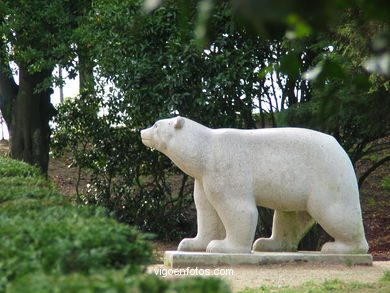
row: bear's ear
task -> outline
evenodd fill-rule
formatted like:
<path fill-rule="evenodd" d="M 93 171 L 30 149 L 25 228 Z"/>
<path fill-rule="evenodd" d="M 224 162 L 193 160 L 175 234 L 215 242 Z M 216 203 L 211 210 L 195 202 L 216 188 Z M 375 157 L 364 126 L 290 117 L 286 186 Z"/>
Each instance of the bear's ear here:
<path fill-rule="evenodd" d="M 174 127 L 177 129 L 181 129 L 183 126 L 185 121 L 184 118 L 183 118 L 179 116 L 176 119 L 175 124 L 174 122 Z"/>

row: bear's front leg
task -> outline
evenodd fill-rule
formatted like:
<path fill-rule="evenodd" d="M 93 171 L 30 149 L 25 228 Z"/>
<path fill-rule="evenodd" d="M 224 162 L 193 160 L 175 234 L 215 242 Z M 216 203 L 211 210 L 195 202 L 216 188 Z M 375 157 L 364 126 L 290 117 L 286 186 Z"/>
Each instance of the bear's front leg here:
<path fill-rule="evenodd" d="M 207 190 L 206 193 L 210 201 L 215 208 L 223 223 L 226 230 L 226 238 L 222 240 L 212 240 L 207 247 L 207 252 L 216 253 L 250 253 L 255 233 L 257 223 L 258 215 L 257 207 L 251 192 L 246 188 L 250 187 L 240 184 L 225 184 L 216 184 Z"/>
<path fill-rule="evenodd" d="M 217 213 L 205 195 L 201 182 L 195 179 L 194 190 L 194 199 L 197 212 L 197 220 L 198 230 L 196 238 L 186 238 L 181 241 L 178 247 L 178 251 L 206 251 L 207 247 L 211 240 L 218 239 L 223 239 L 225 236 L 225 230 L 223 225 Z"/>

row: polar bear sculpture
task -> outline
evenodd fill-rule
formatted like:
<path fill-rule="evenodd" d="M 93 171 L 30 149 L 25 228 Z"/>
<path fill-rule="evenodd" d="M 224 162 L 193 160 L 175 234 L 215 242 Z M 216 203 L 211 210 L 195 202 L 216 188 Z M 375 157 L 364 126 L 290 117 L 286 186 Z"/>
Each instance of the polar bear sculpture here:
<path fill-rule="evenodd" d="M 194 196 L 197 213 L 198 232 L 196 238 L 185 238 L 179 243 L 178 251 L 203 251 L 223 253 L 251 253 L 251 247 L 255 251 L 296 251 L 299 242 L 316 220 L 336 241 L 324 244 L 320 252 L 332 254 L 352 254 L 367 253 L 368 246 L 364 233 L 357 183 L 353 167 L 347 154 L 333 137 L 316 131 L 300 128 L 280 128 L 249 130 L 227 129 L 211 129 L 187 118 L 177 117 L 158 121 L 151 127 L 140 132 L 144 144 L 165 154 L 183 171 L 195 179 Z M 258 216 L 256 205 L 275 209 L 271 237 L 257 239 L 252 247 Z"/>

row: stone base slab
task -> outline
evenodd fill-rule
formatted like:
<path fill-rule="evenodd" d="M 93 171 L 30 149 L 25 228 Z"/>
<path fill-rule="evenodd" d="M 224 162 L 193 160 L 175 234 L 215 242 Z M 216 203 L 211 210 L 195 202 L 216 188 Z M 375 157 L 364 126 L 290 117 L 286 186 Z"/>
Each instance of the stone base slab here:
<path fill-rule="evenodd" d="M 164 255 L 164 265 L 169 266 L 173 268 L 178 267 L 213 266 L 227 266 L 250 265 L 262 265 L 286 263 L 324 263 L 350 265 L 372 265 L 372 254 L 322 254 L 319 252 L 309 252 L 305 251 L 297 252 L 254 252 L 250 254 L 228 253 L 187 252 L 179 251 L 166 251 Z"/>

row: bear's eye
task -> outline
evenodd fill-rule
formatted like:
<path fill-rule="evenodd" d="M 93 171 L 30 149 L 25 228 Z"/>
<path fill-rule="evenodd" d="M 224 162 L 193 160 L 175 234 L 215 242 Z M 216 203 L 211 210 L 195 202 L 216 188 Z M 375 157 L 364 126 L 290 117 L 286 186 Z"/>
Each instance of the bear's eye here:
<path fill-rule="evenodd" d="M 156 124 L 154 124 L 154 128 L 157 128 L 159 126 Z"/>

